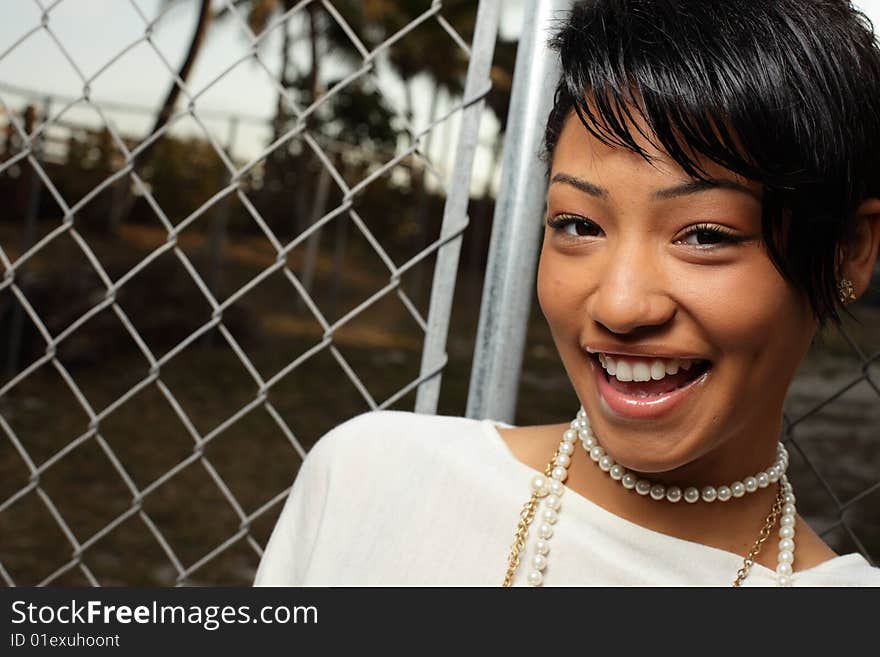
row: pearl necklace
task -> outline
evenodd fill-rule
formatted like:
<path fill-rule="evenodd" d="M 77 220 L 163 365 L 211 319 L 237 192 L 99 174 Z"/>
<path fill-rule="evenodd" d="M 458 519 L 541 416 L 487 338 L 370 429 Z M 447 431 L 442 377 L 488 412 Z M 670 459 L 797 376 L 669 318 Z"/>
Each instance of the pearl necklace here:
<path fill-rule="evenodd" d="M 695 503 L 701 499 L 707 503 L 741 497 L 778 481 L 780 486 L 776 499 L 754 546 L 738 572 L 733 585 L 738 586 L 745 579 L 763 543 L 768 537 L 778 517 L 780 526 L 776 574 L 777 586 L 787 587 L 792 585 L 796 509 L 794 494 L 785 474 L 788 464 L 788 453 L 782 445 L 778 445 L 776 462 L 766 470 L 729 486 L 705 487 L 701 491 L 695 487 L 686 487 L 683 493 L 677 486 L 665 487 L 637 477 L 613 461 L 598 444 L 585 411 L 581 406 L 576 417 L 565 432 L 558 448 L 543 474 L 534 475 L 530 480 L 531 496 L 522 511 L 503 586 L 510 586 L 519 560 L 519 554 L 524 549 L 526 533 L 537 511 L 538 499 L 543 500 L 535 545 L 527 580 L 531 586 L 542 586 L 544 577 L 543 572 L 547 567 L 553 528 L 558 519 L 567 471 L 575 449 L 574 442 L 579 438 L 592 461 L 626 488 L 658 501 L 665 499 L 673 504 L 684 498 L 686 502 Z"/>

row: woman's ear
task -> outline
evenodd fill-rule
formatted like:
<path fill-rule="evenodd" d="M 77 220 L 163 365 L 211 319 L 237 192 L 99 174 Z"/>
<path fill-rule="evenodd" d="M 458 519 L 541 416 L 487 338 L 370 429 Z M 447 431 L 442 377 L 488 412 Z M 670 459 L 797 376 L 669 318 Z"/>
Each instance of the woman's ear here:
<path fill-rule="evenodd" d="M 880 244 L 880 198 L 872 198 L 864 201 L 860 204 L 855 214 L 855 222 L 853 236 L 842 245 L 840 268 L 841 276 L 845 277 L 852 281 L 856 297 L 860 297 L 869 285 L 877 258 Z"/>

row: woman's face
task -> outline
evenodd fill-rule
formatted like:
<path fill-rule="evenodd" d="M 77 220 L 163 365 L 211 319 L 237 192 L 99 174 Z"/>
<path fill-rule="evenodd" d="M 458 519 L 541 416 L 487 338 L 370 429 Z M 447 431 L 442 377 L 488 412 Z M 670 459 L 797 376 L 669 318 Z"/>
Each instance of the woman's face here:
<path fill-rule="evenodd" d="M 629 151 L 601 144 L 571 115 L 554 151 L 548 196 L 547 224 L 538 272 L 538 297 L 563 363 L 600 442 L 618 463 L 639 472 L 666 472 L 670 481 L 687 476 L 713 483 L 736 480 L 770 465 L 781 430 L 782 407 L 786 391 L 817 329 L 806 299 L 785 282 L 767 255 L 761 237 L 761 187 L 707 161 L 701 162 L 717 184 L 704 185 L 687 176 L 669 157 L 643 141 L 642 146 L 657 158 L 653 165 Z M 612 354 L 619 378 L 627 379 L 627 365 L 641 379 L 650 371 L 651 382 L 611 383 L 595 352 Z M 672 376 L 672 357 L 685 357 L 696 362 Z M 698 360 L 710 361 L 705 375 Z"/>

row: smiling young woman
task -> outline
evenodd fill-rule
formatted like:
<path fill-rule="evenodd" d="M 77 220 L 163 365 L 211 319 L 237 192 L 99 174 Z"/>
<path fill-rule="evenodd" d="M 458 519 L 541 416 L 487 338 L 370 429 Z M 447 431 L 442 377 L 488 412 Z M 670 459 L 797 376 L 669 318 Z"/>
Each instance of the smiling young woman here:
<path fill-rule="evenodd" d="M 816 334 L 869 285 L 880 242 L 880 53 L 868 22 L 844 0 L 596 0 L 575 4 L 553 39 L 563 67 L 544 141 L 549 183 L 537 295 L 568 377 L 582 405 L 571 424 L 518 427 L 487 421 L 375 411 L 350 420 L 320 439 L 303 465 L 257 573 L 256 584 L 494 585 L 570 585 L 880 585 L 880 573 L 859 554 L 836 555 L 797 514 L 781 436 L 783 404 L 789 387 Z"/>

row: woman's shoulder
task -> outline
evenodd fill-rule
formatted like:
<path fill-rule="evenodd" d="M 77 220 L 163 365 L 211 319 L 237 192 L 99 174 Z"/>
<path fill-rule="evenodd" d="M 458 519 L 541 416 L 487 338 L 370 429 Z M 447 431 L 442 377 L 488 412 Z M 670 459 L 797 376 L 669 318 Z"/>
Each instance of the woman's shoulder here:
<path fill-rule="evenodd" d="M 365 461 L 371 465 L 396 461 L 398 455 L 405 453 L 410 458 L 427 455 L 435 456 L 441 453 L 452 453 L 465 446 L 472 448 L 488 442 L 484 421 L 458 416 L 432 415 L 396 410 L 378 410 L 363 413 L 344 421 L 319 438 L 310 452 L 317 459 L 325 461 L 356 463 L 363 465 Z"/>
<path fill-rule="evenodd" d="M 836 556 L 812 568 L 796 573 L 798 578 L 795 583 L 808 586 L 861 587 L 880 587 L 880 568 L 872 566 L 864 556 L 857 552 Z"/>

